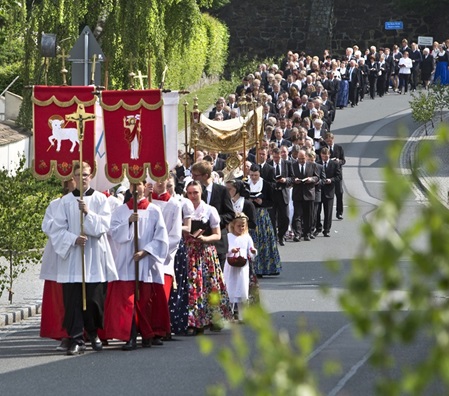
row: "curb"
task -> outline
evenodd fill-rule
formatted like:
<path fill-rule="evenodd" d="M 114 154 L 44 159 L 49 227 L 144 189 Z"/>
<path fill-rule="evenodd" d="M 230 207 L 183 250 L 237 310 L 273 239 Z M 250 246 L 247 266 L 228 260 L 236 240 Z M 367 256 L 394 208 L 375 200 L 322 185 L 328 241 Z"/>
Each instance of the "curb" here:
<path fill-rule="evenodd" d="M 36 303 L 34 304 L 25 305 L 19 306 L 11 305 L 10 307 L 6 308 L 6 312 L 0 312 L 0 327 L 8 326 L 14 323 L 17 323 L 23 320 L 39 314 L 41 313 L 41 309 L 42 303 Z"/>

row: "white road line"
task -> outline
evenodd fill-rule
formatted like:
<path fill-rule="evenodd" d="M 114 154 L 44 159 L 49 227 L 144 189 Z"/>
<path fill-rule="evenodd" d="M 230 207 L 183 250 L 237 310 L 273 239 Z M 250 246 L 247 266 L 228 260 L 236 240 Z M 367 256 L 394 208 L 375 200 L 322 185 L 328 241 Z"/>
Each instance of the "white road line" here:
<path fill-rule="evenodd" d="M 336 396 L 343 388 L 350 379 L 355 375 L 359 368 L 363 366 L 372 354 L 372 349 L 365 354 L 361 360 L 360 360 L 354 365 L 351 368 L 347 373 L 337 384 L 327 395 L 328 396 Z"/>

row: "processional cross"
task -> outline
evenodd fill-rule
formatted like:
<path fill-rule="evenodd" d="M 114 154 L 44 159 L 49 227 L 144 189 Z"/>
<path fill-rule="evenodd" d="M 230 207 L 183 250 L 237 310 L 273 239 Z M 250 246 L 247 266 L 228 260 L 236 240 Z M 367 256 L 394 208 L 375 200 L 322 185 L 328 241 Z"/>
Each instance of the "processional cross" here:
<path fill-rule="evenodd" d="M 79 103 L 76 112 L 65 116 L 66 121 L 71 121 L 76 123 L 77 127 L 78 134 L 79 140 L 79 161 L 81 174 L 80 175 L 80 183 L 78 183 L 78 187 L 80 191 L 80 201 L 82 201 L 84 192 L 83 191 L 82 175 L 83 167 L 83 144 L 85 128 L 85 122 L 95 120 L 95 114 L 90 113 L 86 113 L 83 103 Z M 82 290 L 83 310 L 86 311 L 86 304 L 85 267 L 84 246 L 81 246 L 81 254 L 82 276 Z M 80 208 L 80 235 L 84 235 L 84 219 L 83 212 Z"/>

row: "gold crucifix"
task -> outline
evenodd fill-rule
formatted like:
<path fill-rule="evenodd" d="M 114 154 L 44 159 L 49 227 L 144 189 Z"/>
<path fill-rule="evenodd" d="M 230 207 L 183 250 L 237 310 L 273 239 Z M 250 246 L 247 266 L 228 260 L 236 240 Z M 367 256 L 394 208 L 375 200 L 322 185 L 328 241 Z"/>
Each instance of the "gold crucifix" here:
<path fill-rule="evenodd" d="M 135 76 L 133 76 L 134 79 L 138 79 L 139 81 L 139 85 L 141 90 L 144 90 L 144 84 L 143 79 L 149 77 L 146 75 L 142 75 L 141 71 L 139 70 L 138 69 L 138 74 Z"/>
<path fill-rule="evenodd" d="M 67 84 L 66 76 L 68 72 L 68 71 L 65 66 L 65 59 L 70 57 L 70 55 L 66 55 L 65 52 L 64 48 L 61 49 L 61 54 L 56 56 L 59 58 L 61 58 L 62 63 L 62 67 L 61 72 L 63 79 L 63 85 L 66 86 Z"/>
<path fill-rule="evenodd" d="M 84 138 L 84 134 L 85 122 L 87 121 L 91 121 L 95 119 L 95 114 L 91 113 L 86 113 L 85 111 L 84 104 L 80 103 L 78 106 L 77 110 L 75 113 L 69 114 L 65 116 L 66 121 L 71 121 L 76 122 L 80 143 Z"/>
<path fill-rule="evenodd" d="M 66 121 L 72 121 L 76 123 L 77 127 L 78 134 L 79 140 L 79 162 L 81 169 L 81 173 L 83 168 L 83 145 L 85 122 L 88 121 L 93 121 L 95 118 L 95 114 L 85 112 L 84 103 L 78 103 L 77 111 L 71 114 L 67 114 L 65 117 Z M 83 311 L 86 311 L 86 294 L 85 267 L 84 246 L 81 246 L 81 256 L 82 278 L 82 299 Z M 84 219 L 83 212 L 80 208 L 80 235 L 84 235 Z M 83 199 L 83 185 L 81 182 L 78 187 L 80 191 L 80 196 L 81 202 Z"/>

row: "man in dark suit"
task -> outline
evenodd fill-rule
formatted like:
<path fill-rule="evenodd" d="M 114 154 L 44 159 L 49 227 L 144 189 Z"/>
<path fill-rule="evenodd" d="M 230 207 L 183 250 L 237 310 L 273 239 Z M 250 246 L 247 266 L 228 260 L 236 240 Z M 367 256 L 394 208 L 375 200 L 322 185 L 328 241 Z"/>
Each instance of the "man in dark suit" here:
<path fill-rule="evenodd" d="M 411 45 L 410 59 L 412 59 L 412 65 L 410 84 L 411 82 L 411 90 L 412 92 L 416 91 L 419 81 L 418 82 L 418 77 L 420 73 L 420 69 L 422 61 L 422 56 L 421 52 L 418 47 L 418 46 L 414 41 Z"/>
<path fill-rule="evenodd" d="M 334 143 L 335 136 L 330 132 L 326 134 L 324 139 L 328 148 L 329 148 L 330 159 L 338 165 L 339 165 L 341 172 L 341 180 L 335 183 L 336 209 L 336 215 L 337 219 L 342 220 L 343 218 L 343 199 L 342 166 L 346 163 L 344 151 L 342 146 Z"/>
<path fill-rule="evenodd" d="M 229 113 L 228 113 L 223 110 L 224 108 L 224 102 L 221 100 L 217 100 L 216 105 L 216 106 L 209 114 L 209 119 L 214 120 L 218 113 L 223 115 L 223 120 L 226 120 L 230 118 L 230 117 Z"/>
<path fill-rule="evenodd" d="M 279 83 L 275 82 L 273 85 L 273 90 L 270 94 L 270 95 L 272 98 L 272 103 L 274 104 L 276 113 L 278 110 L 278 109 L 276 105 L 281 93 L 282 93 L 281 87 Z"/>
<path fill-rule="evenodd" d="M 355 60 L 351 60 L 346 70 L 346 75 L 343 77 L 349 81 L 349 100 L 351 103 L 351 107 L 358 105 L 358 90 L 361 84 L 361 77 Z"/>
<path fill-rule="evenodd" d="M 394 59 L 390 52 L 390 47 L 389 49 L 388 47 L 384 49 L 385 59 L 385 93 L 388 94 L 390 86 L 392 75 L 394 72 L 395 66 Z"/>
<path fill-rule="evenodd" d="M 311 163 L 315 164 L 319 178 L 318 182 L 315 185 L 315 194 L 314 207 L 312 217 L 312 221 L 311 232 L 313 232 L 310 236 L 313 240 L 322 230 L 323 226 L 321 220 L 321 190 L 326 178 L 324 171 L 323 164 L 315 162 L 316 160 L 316 154 L 313 150 L 308 150 L 306 156 L 307 154 L 307 161 Z"/>
<path fill-rule="evenodd" d="M 319 174 L 315 163 L 306 162 L 306 151 L 300 150 L 298 154 L 297 161 L 293 163 L 292 168 L 293 175 L 291 179 L 291 184 L 293 185 L 292 196 L 294 211 L 292 223 L 292 227 L 294 234 L 293 242 L 299 242 L 302 235 L 305 241 L 310 241 L 312 226 L 313 213 L 315 196 L 315 185 L 319 180 Z"/>
<path fill-rule="evenodd" d="M 212 165 L 213 167 L 213 171 L 218 172 L 218 171 L 222 171 L 226 166 L 226 160 L 218 156 L 218 152 L 211 150 L 213 151 L 209 151 L 209 155 L 210 155 L 213 161 Z"/>
<path fill-rule="evenodd" d="M 324 237 L 330 237 L 330 231 L 332 224 L 333 205 L 335 193 L 335 183 L 341 180 L 341 169 L 339 165 L 330 159 L 330 151 L 328 147 L 324 147 L 320 153 L 321 159 L 326 177 L 322 186 L 322 202 L 324 214 L 323 231 Z"/>
<path fill-rule="evenodd" d="M 274 187 L 275 183 L 275 170 L 273 166 L 269 163 L 267 162 L 268 158 L 268 156 L 267 149 L 263 148 L 259 148 L 258 152 L 259 156 L 258 160 L 259 160 L 260 171 L 260 175 L 264 181 L 268 182 L 269 183 Z"/>
<path fill-rule="evenodd" d="M 288 229 L 289 223 L 288 211 L 289 201 L 288 183 L 292 175 L 292 167 L 291 162 L 283 160 L 281 157 L 279 148 L 273 148 L 272 153 L 273 162 L 272 165 L 275 170 L 275 180 L 276 180 L 273 193 L 273 203 L 274 227 L 277 233 L 280 246 L 284 246 L 284 236 Z"/>
<path fill-rule="evenodd" d="M 234 218 L 234 211 L 231 199 L 227 187 L 214 183 L 211 176 L 212 172 L 212 166 L 210 162 L 206 161 L 201 161 L 192 165 L 192 178 L 203 185 L 202 200 L 216 208 L 220 217 L 221 239 L 215 244 L 220 263 L 223 268 L 228 250 L 227 235 L 227 226 Z"/>
<path fill-rule="evenodd" d="M 336 112 L 336 108 L 334 102 L 333 103 L 330 99 L 329 101 L 329 95 L 327 91 L 324 91 L 322 95 L 322 106 L 326 108 L 328 113 L 328 120 L 331 122 L 327 124 L 330 126 L 333 121 L 334 121 Z"/>
<path fill-rule="evenodd" d="M 283 129 L 279 126 L 275 128 L 274 133 L 274 139 L 271 141 L 274 141 L 276 144 L 279 149 L 282 145 L 289 147 L 292 145 L 292 144 L 290 140 L 284 139 L 282 130 Z"/>

